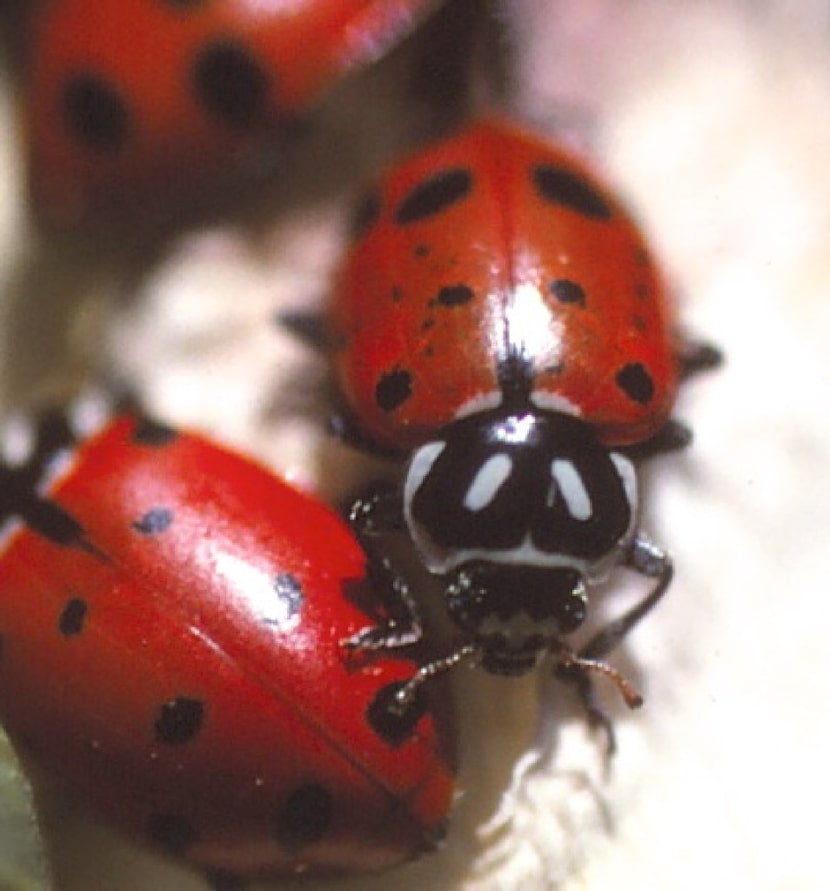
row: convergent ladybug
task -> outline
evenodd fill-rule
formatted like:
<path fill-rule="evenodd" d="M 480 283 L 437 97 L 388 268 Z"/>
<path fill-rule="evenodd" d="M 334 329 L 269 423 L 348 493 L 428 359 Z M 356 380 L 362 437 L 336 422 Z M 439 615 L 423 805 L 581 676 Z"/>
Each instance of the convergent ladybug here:
<path fill-rule="evenodd" d="M 256 165 L 270 138 L 349 70 L 377 59 L 438 5 L 442 0 L 212 0 L 43 0 L 35 14 L 31 29 L 28 80 L 30 180 L 36 206 L 53 220 L 74 222 L 91 212 L 118 212 L 159 194 L 197 189 L 229 169 Z"/>
<path fill-rule="evenodd" d="M 579 686 L 593 719 L 605 720 L 590 702 L 589 670 L 611 674 L 632 706 L 641 701 L 616 673 L 597 661 L 657 602 L 671 581 L 671 559 L 638 530 L 635 459 L 688 444 L 689 431 L 669 418 L 679 377 L 718 362 L 716 350 L 679 337 L 665 284 L 640 231 L 610 190 L 576 158 L 503 120 L 484 120 L 402 162 L 387 175 L 360 208 L 355 221 L 356 238 L 343 267 L 330 308 L 330 337 L 335 371 L 356 438 L 410 456 L 401 491 L 380 488 L 354 504 L 351 517 L 365 535 L 405 527 L 427 569 L 444 581 L 448 612 L 464 635 L 461 644 L 445 659 L 425 668 L 399 697 L 404 702 L 427 676 L 470 656 L 498 675 L 528 672 L 546 653 Z M 645 598 L 576 653 L 562 639 L 585 622 L 590 591 L 619 565 L 655 580 Z M 418 635 L 417 618 L 401 603 L 395 633 L 374 630 L 353 641 L 356 647 L 382 646 Z"/>
<path fill-rule="evenodd" d="M 48 417 L 32 450 L 21 448 L 22 437 L 9 437 L 9 461 L 0 472 L 0 693 L 0 718 L 23 757 L 47 769 L 110 822 L 218 874 L 255 876 L 314 870 L 378 869 L 400 862 L 429 847 L 440 833 L 454 791 L 447 728 L 441 699 L 421 700 L 408 714 L 387 705 L 419 667 L 410 658 L 384 656 L 355 666 L 341 644 L 366 626 L 377 587 L 386 582 L 382 563 L 367 571 L 367 558 L 346 524 L 320 503 L 286 485 L 257 464 L 194 434 L 181 432 L 123 413 L 73 447 L 71 424 L 62 416 Z"/>

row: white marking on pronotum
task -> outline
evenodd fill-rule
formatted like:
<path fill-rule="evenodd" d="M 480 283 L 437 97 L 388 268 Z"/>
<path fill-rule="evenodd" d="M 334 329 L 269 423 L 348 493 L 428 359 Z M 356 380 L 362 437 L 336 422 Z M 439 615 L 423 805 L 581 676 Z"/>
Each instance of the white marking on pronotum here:
<path fill-rule="evenodd" d="M 569 512 L 574 519 L 584 521 L 589 519 L 592 515 L 592 505 L 590 497 L 585 487 L 582 477 L 572 461 L 564 459 L 554 459 L 551 464 L 551 473 L 558 485 Z"/>
<path fill-rule="evenodd" d="M 513 466 L 513 461 L 507 454 L 498 453 L 488 458 L 478 470 L 472 482 L 465 495 L 463 504 L 466 509 L 475 512 L 482 510 L 492 503 L 501 487 L 511 474 Z"/>

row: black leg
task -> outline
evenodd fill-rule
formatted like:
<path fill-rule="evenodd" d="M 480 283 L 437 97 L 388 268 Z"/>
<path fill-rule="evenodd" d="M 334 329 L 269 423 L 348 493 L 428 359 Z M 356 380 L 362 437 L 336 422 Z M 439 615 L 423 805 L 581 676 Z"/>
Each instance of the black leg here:
<path fill-rule="evenodd" d="M 346 513 L 347 519 L 361 542 L 390 533 L 406 530 L 401 498 L 398 488 L 388 483 L 376 482 L 366 488 L 354 498 Z"/>
<path fill-rule="evenodd" d="M 396 690 L 393 701 L 388 706 L 393 713 L 404 715 L 417 703 L 418 695 L 423 685 L 430 680 L 451 670 L 463 661 L 476 657 L 480 655 L 480 647 L 474 643 L 467 643 L 459 646 L 446 656 L 435 659 L 422 665 L 413 676 Z"/>
<path fill-rule="evenodd" d="M 18 429 L 18 435 L 23 437 L 25 427 L 31 439 L 28 453 L 19 455 L 13 465 L 7 465 L 3 468 L 8 475 L 16 477 L 22 485 L 26 484 L 34 488 L 46 473 L 49 464 L 57 453 L 74 445 L 76 441 L 76 437 L 66 413 L 58 411 L 50 411 L 37 418 L 23 421 Z M 14 433 L 10 428 L 4 431 L 4 437 L 8 440 Z"/>
<path fill-rule="evenodd" d="M 680 450 L 689 446 L 692 441 L 692 434 L 690 429 L 683 423 L 670 418 L 666 423 L 657 433 L 647 440 L 617 449 L 634 461 L 641 461 L 663 453 Z"/>
<path fill-rule="evenodd" d="M 686 338 L 682 338 L 676 357 L 679 378 L 682 381 L 699 372 L 714 369 L 723 364 L 723 353 L 715 346 L 707 342 Z"/>
<path fill-rule="evenodd" d="M 578 697 L 584 713 L 590 727 L 602 730 L 606 738 L 606 754 L 609 758 L 616 752 L 617 748 L 616 734 L 612 720 L 597 700 L 595 688 L 592 677 L 587 669 L 577 664 L 566 662 L 557 664 L 555 672 L 557 678 L 573 687 Z"/>
<path fill-rule="evenodd" d="M 638 536 L 632 544 L 625 565 L 647 577 L 656 579 L 656 583 L 643 599 L 622 615 L 603 628 L 580 649 L 579 656 L 588 659 L 600 659 L 614 649 L 639 621 L 653 609 L 666 592 L 673 576 L 673 566 L 670 558 L 664 551 L 643 537 Z"/>
<path fill-rule="evenodd" d="M 329 432 L 345 444 L 356 450 L 375 457 L 387 459 L 399 459 L 403 456 L 399 450 L 381 445 L 365 432 L 358 421 L 346 407 L 342 407 L 332 413 L 329 419 Z"/>
<path fill-rule="evenodd" d="M 340 644 L 353 656 L 364 654 L 368 651 L 375 651 L 400 648 L 418 643 L 423 638 L 423 626 L 418 607 L 402 577 L 396 573 L 387 558 L 369 554 L 369 575 L 372 594 L 377 599 L 373 605 L 378 617 L 378 624 L 368 626 Z"/>
<path fill-rule="evenodd" d="M 597 701 L 594 688 L 593 675 L 599 673 L 606 675 L 614 682 L 630 709 L 642 705 L 642 698 L 618 672 L 600 660 L 616 647 L 638 622 L 653 609 L 665 593 L 673 577 L 673 566 L 667 554 L 646 539 L 638 536 L 632 544 L 625 565 L 645 576 L 657 580 L 645 597 L 621 616 L 604 627 L 595 635 L 574 655 L 564 652 L 556 668 L 556 676 L 575 687 L 590 725 L 601 728 L 606 735 L 608 757 L 616 751 L 616 739 L 612 721 Z"/>
<path fill-rule="evenodd" d="M 397 488 L 384 484 L 375 484 L 353 501 L 347 513 L 347 518 L 367 555 L 367 572 L 373 599 L 373 611 L 377 611 L 379 624 L 367 627 L 342 644 L 353 653 L 407 646 L 418 642 L 424 634 L 418 606 L 402 576 L 396 571 L 388 557 L 380 551 L 379 539 L 405 528 L 401 501 Z"/>
<path fill-rule="evenodd" d="M 64 411 L 49 411 L 36 420 L 32 429 L 33 438 L 30 451 L 13 464 L 0 464 L 0 519 L 15 515 L 35 533 L 60 546 L 78 548 L 106 560 L 104 555 L 87 540 L 84 529 L 79 522 L 56 502 L 39 494 L 38 487 L 49 472 L 49 466 L 59 452 L 73 446 L 77 439 L 71 420 Z"/>
<path fill-rule="evenodd" d="M 323 315 L 319 312 L 311 312 L 299 309 L 297 310 L 287 310 L 275 314 L 274 321 L 277 327 L 284 328 L 298 340 L 312 349 L 321 353 L 328 350 L 331 344 L 331 338 Z"/>
<path fill-rule="evenodd" d="M 692 433 L 686 425 L 674 419 L 669 419 L 659 431 L 646 441 L 619 448 L 619 450 L 635 461 L 646 459 L 659 454 L 678 450 L 688 447 L 692 441 Z M 695 374 L 718 367 L 723 361 L 723 355 L 717 347 L 706 342 L 682 338 L 676 352 L 678 375 L 680 382 Z"/>

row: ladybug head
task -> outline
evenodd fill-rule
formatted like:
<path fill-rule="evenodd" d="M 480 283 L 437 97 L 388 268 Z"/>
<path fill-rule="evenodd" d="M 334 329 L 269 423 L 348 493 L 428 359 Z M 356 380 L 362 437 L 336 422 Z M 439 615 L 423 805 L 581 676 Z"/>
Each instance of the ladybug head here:
<path fill-rule="evenodd" d="M 587 611 L 587 597 L 584 583 L 578 572 L 570 569 L 551 569 L 476 561 L 459 568 L 450 574 L 446 590 L 448 611 L 456 625 L 470 634 L 478 649 L 480 661 L 484 669 L 494 674 L 516 676 L 531 670 L 537 663 L 541 654 L 551 649 L 552 644 L 579 627 L 585 619 Z"/>
<path fill-rule="evenodd" d="M 428 570 L 445 578 L 449 610 L 456 624 L 470 634 L 480 647 L 484 666 L 497 674 L 519 674 L 532 668 L 542 652 L 551 649 L 585 620 L 588 586 L 603 579 L 622 558 L 633 536 L 636 510 L 636 477 L 629 458 L 602 445 L 589 425 L 569 414 L 532 409 L 522 412 L 489 411 L 458 420 L 412 454 L 404 490 L 404 510 L 409 531 Z"/>

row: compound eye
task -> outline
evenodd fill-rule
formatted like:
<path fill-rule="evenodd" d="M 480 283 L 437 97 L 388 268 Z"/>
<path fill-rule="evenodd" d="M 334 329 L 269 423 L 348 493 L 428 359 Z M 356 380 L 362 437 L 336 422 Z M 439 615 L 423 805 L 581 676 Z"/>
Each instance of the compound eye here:
<path fill-rule="evenodd" d="M 570 634 L 583 624 L 587 616 L 587 597 L 584 584 L 580 579 L 578 585 L 570 595 L 562 599 L 560 603 L 560 611 L 557 617 L 559 627 L 561 634 Z"/>

